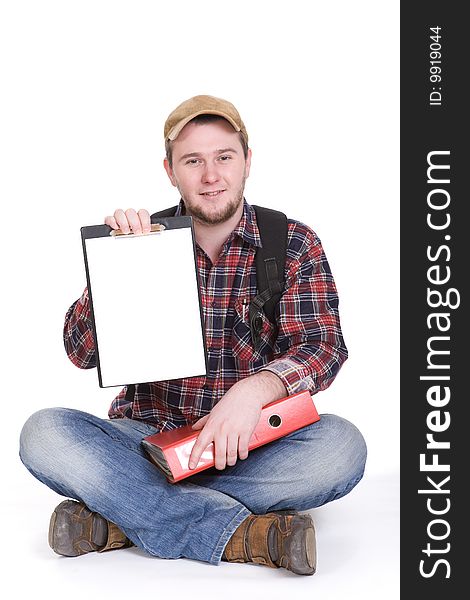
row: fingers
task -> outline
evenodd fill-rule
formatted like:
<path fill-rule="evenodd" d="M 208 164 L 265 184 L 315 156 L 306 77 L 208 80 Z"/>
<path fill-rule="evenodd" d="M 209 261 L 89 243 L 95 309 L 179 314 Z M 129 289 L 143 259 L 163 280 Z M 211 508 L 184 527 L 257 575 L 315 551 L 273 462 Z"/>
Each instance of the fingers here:
<path fill-rule="evenodd" d="M 204 451 L 207 447 L 213 440 L 211 436 L 204 432 L 204 429 L 197 438 L 190 455 L 189 460 L 189 468 L 194 469 L 199 462 L 201 456 Z"/>
<path fill-rule="evenodd" d="M 117 209 L 114 213 L 113 217 L 117 225 L 117 228 L 121 229 L 121 230 L 124 234 L 128 234 L 130 231 L 130 224 L 127 218 L 126 213 L 121 209 Z"/>
<path fill-rule="evenodd" d="M 133 233 L 136 234 L 145 234 L 150 232 L 151 226 L 150 213 L 145 209 L 141 209 L 137 212 L 133 209 L 128 209 L 124 211 L 121 209 L 117 209 L 112 216 L 106 216 L 104 223 L 114 229 L 120 229 L 125 234 Z"/>
<path fill-rule="evenodd" d="M 193 448 L 189 460 L 189 468 L 194 469 L 198 464 L 201 456 L 207 447 L 213 442 L 214 444 L 214 465 L 216 469 L 222 470 L 229 466 L 234 466 L 239 458 L 244 461 L 248 456 L 248 444 L 249 438 L 245 435 L 238 436 L 235 432 L 230 434 L 222 433 L 215 435 L 209 433 L 201 432 L 199 435 Z M 209 415 L 207 415 L 192 425 L 195 429 L 203 427 Z"/>
<path fill-rule="evenodd" d="M 211 442 L 214 442 L 214 465 L 216 469 L 222 470 L 226 467 L 227 451 L 227 435 L 221 434 L 215 435 L 211 432 L 203 429 L 198 437 L 190 455 L 189 462 L 189 468 L 194 469 L 197 465 L 203 452 Z"/>
<path fill-rule="evenodd" d="M 225 469 L 226 465 L 227 454 L 227 439 L 226 435 L 221 434 L 214 439 L 214 448 L 215 456 L 214 465 L 216 469 L 221 470 Z"/>
<path fill-rule="evenodd" d="M 189 457 L 189 468 L 194 469 L 196 468 L 203 452 L 211 442 L 214 442 L 214 464 L 215 468 L 221 470 L 225 469 L 227 462 L 227 435 L 225 434 L 213 435 L 212 433 L 203 431 L 198 436 Z M 236 449 L 235 452 L 235 463 L 237 459 Z M 236 439 L 238 443 L 238 435 Z M 231 446 L 233 449 L 233 441 Z"/>
<path fill-rule="evenodd" d="M 140 219 L 143 234 L 149 233 L 151 229 L 151 223 L 150 216 L 149 212 L 145 209 L 141 209 L 138 211 L 138 215 Z"/>
<path fill-rule="evenodd" d="M 107 216 L 104 221 L 105 224 L 109 226 L 113 229 L 119 229 L 119 225 L 118 225 L 116 220 L 114 216 Z"/>
<path fill-rule="evenodd" d="M 244 433 L 240 435 L 238 446 L 238 451 L 239 457 L 241 460 L 245 460 L 248 456 L 249 452 L 248 448 L 249 446 L 250 435 L 249 437 L 246 433 Z"/>
<path fill-rule="evenodd" d="M 123 210 L 116 211 L 115 216 L 120 224 L 122 223 L 131 230 L 134 234 L 142 234 L 142 225 L 140 219 L 138 215 L 134 209 L 127 209 L 124 214 Z M 116 216 L 117 213 L 119 216 L 119 220 Z M 122 229 L 122 224 L 120 228 Z"/>
<path fill-rule="evenodd" d="M 226 452 L 226 462 L 227 466 L 235 466 L 238 456 L 239 438 L 237 434 L 232 434 L 227 437 Z M 225 468 L 225 465 L 221 468 Z"/>

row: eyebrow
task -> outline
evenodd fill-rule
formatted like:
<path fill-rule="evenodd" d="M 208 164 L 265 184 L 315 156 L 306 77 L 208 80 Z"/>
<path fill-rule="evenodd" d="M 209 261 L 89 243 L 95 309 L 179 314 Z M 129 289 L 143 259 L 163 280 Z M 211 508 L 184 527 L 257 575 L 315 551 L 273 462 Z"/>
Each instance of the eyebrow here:
<path fill-rule="evenodd" d="M 187 153 L 180 157 L 179 161 L 181 161 L 188 158 L 195 158 L 202 156 L 202 153 L 198 152 L 194 152 L 190 153 Z M 237 150 L 233 148 L 229 147 L 227 148 L 219 149 L 215 150 L 213 154 L 215 155 L 230 152 L 237 154 Z"/>

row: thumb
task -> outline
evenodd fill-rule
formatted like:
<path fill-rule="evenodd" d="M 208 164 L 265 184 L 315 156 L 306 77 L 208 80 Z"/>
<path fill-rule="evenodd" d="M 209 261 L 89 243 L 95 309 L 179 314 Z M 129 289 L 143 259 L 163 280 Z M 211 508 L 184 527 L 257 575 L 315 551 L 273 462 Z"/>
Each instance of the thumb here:
<path fill-rule="evenodd" d="M 206 423 L 210 415 L 208 415 L 210 414 L 206 415 L 197 421 L 192 425 L 192 429 L 197 430 L 202 429 Z"/>

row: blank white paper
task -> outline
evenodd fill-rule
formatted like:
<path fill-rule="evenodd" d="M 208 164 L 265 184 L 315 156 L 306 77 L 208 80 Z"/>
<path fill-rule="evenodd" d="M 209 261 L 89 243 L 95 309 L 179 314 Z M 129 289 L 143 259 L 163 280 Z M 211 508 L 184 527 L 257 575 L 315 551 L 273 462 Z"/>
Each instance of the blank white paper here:
<path fill-rule="evenodd" d="M 187 227 L 143 235 L 111 236 L 86 239 L 85 243 L 99 356 L 99 365 L 102 387 L 157 381 L 202 375 L 206 374 L 205 354 L 191 228 Z"/>

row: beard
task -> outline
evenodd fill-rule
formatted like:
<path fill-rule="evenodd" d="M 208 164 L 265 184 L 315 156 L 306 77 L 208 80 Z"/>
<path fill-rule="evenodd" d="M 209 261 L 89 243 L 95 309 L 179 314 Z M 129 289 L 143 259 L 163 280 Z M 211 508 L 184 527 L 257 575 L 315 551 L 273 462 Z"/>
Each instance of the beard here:
<path fill-rule="evenodd" d="M 234 216 L 243 202 L 244 198 L 244 190 L 246 177 L 244 178 L 241 185 L 234 198 L 230 200 L 216 212 L 207 212 L 204 210 L 204 206 L 194 205 L 181 193 L 181 196 L 185 206 L 185 212 L 201 223 L 207 225 L 216 225 L 226 222 Z"/>

